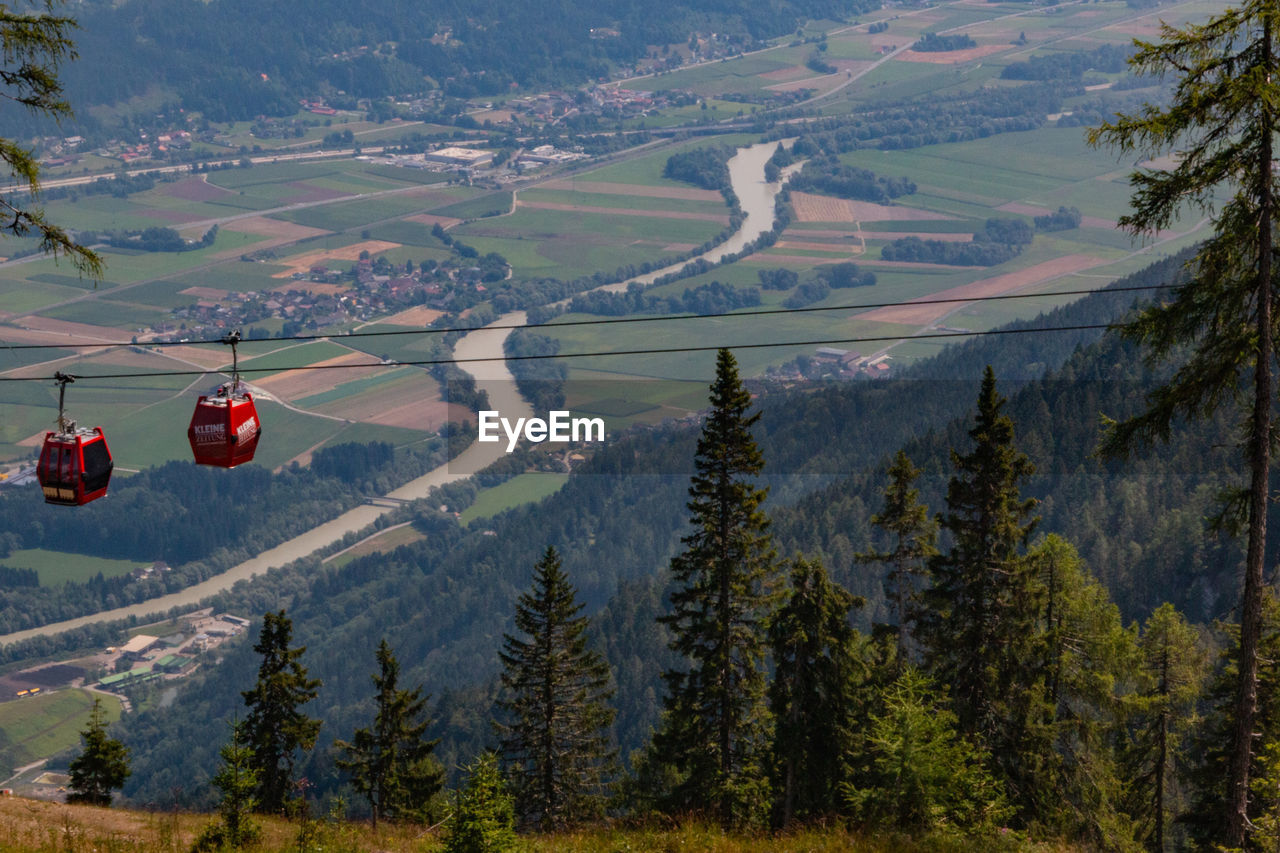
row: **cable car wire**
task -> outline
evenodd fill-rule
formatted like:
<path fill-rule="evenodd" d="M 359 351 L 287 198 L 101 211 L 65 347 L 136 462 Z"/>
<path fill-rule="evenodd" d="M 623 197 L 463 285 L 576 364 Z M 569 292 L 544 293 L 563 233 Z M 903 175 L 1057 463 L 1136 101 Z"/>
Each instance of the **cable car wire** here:
<path fill-rule="evenodd" d="M 437 359 L 349 364 L 316 364 L 287 367 L 278 366 L 257 368 L 241 366 L 240 373 L 274 373 L 295 370 L 334 370 L 379 367 L 425 367 L 439 365 L 617 356 L 630 356 L 715 351 L 721 349 L 740 350 L 803 346 L 943 339 L 1003 335 L 1036 334 L 1073 331 L 1104 330 L 1112 328 L 1109 322 L 1056 327 L 1024 328 L 1001 328 L 984 331 L 963 331 L 825 339 L 810 339 L 780 342 L 761 342 L 729 345 L 723 344 L 590 352 Z M 160 371 L 107 374 L 75 374 L 77 380 L 118 379 L 220 375 L 226 371 L 214 370 Z M 47 376 L 24 377 L 0 377 L 0 382 L 49 381 Z"/>
<path fill-rule="evenodd" d="M 985 296 L 931 298 L 834 306 L 817 306 L 717 312 L 702 314 L 673 314 L 602 318 L 539 324 L 497 324 L 481 327 L 470 326 L 433 328 L 427 327 L 410 329 L 286 336 L 244 340 L 270 342 L 307 341 L 411 335 L 426 335 L 475 332 L 481 329 L 494 330 L 553 329 L 559 327 L 591 326 L 616 324 L 783 315 L 808 313 L 980 302 L 1059 296 L 1067 296 L 1174 289 L 1175 285 L 1154 285 L 1028 293 L 1004 294 Z M 76 349 L 95 349 L 133 346 L 148 347 L 192 346 L 225 343 L 224 337 L 200 340 L 93 343 L 30 344 L 3 345 L 5 350 Z"/>

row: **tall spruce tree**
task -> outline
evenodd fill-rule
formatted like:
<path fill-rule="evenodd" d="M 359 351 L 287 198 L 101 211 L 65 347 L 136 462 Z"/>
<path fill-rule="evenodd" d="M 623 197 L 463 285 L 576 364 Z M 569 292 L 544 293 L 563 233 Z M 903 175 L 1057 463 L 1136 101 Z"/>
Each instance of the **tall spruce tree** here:
<path fill-rule="evenodd" d="M 1139 73 L 1174 76 L 1177 86 L 1167 106 L 1148 105 L 1136 114 L 1122 114 L 1090 132 L 1090 141 L 1144 157 L 1176 152 L 1180 161 L 1171 170 L 1142 170 L 1131 175 L 1133 210 L 1119 222 L 1135 234 L 1154 235 L 1187 210 L 1210 213 L 1215 231 L 1189 262 L 1190 279 L 1168 300 L 1149 306 L 1123 328 L 1128 337 L 1145 343 L 1153 361 L 1180 360 L 1172 379 L 1152 395 L 1147 412 L 1113 427 L 1104 446 L 1113 453 L 1126 453 L 1137 445 L 1167 436 L 1181 417 L 1205 418 L 1225 404 L 1240 406 L 1248 484 L 1227 507 L 1236 520 L 1247 519 L 1248 538 L 1240 607 L 1240 653 L 1231 733 L 1231 754 L 1222 799 L 1224 845 L 1244 848 L 1249 830 L 1249 778 L 1258 702 L 1258 670 L 1273 428 L 1275 336 L 1273 240 L 1276 216 L 1274 139 L 1280 117 L 1280 70 L 1276 41 L 1280 6 L 1270 0 L 1248 0 L 1201 23 L 1180 28 L 1162 25 L 1160 42 L 1141 44 L 1129 63 Z"/>
<path fill-rule="evenodd" d="M 889 483 L 885 490 L 883 510 L 871 517 L 871 523 L 882 530 L 890 539 L 888 550 L 858 553 L 858 561 L 886 564 L 888 568 L 885 578 L 887 596 L 893 607 L 893 624 L 887 627 L 894 636 L 894 669 L 896 674 L 908 660 L 909 622 L 914 618 L 919 580 L 927 575 L 927 561 L 937 555 L 937 522 L 928 516 L 928 507 L 919 502 L 919 491 L 914 484 L 920 473 L 903 450 L 899 450 L 888 471 Z"/>
<path fill-rule="evenodd" d="M 80 754 L 70 762 L 67 802 L 103 806 L 110 806 L 112 799 L 112 791 L 122 786 L 130 774 L 128 751 L 124 744 L 106 734 L 106 725 L 100 697 L 95 697 L 87 728 L 80 732 L 83 748 Z"/>
<path fill-rule="evenodd" d="M 408 690 L 399 688 L 399 663 L 384 637 L 376 651 L 379 673 L 372 677 L 375 689 L 375 715 L 371 727 L 356 729 L 350 742 L 338 740 L 335 745 L 348 756 L 335 763 L 350 774 L 352 786 L 367 799 L 375 830 L 380 819 L 414 819 L 424 817 L 431 798 L 443 788 L 444 771 L 432 753 L 439 740 L 427 740 L 424 735 L 430 721 L 423 716 L 428 698 L 421 695 L 421 687 Z"/>
<path fill-rule="evenodd" d="M 835 815 L 842 806 L 838 789 L 849 777 L 847 765 L 854 741 L 855 686 L 867 676 L 860 654 L 861 638 L 849 623 L 850 612 L 865 602 L 831 581 L 820 561 L 797 558 L 791 563 L 789 595 L 768 628 L 775 670 L 768 694 L 774 721 L 774 763 L 780 823 L 785 826 L 797 818 Z"/>
<path fill-rule="evenodd" d="M 1207 662 L 1198 633 L 1171 604 L 1165 603 L 1155 610 L 1145 623 L 1140 641 L 1144 679 L 1135 698 L 1133 743 L 1126 756 L 1132 781 L 1134 806 L 1130 809 L 1150 850 L 1162 853 L 1170 848 L 1168 830 L 1171 817 L 1180 811 L 1181 799 L 1176 771 L 1185 763 L 1182 744 L 1197 719 L 1196 710 L 1206 672 Z"/>
<path fill-rule="evenodd" d="M 283 609 L 277 613 L 265 612 L 259 639 L 254 649 L 262 658 L 255 687 L 241 693 L 249 709 L 245 724 L 258 783 L 256 794 L 259 808 L 265 812 L 282 812 L 291 798 L 294 781 L 293 774 L 296 752 L 313 748 L 321 725 L 320 721 L 308 717 L 300 710 L 301 706 L 314 699 L 321 682 L 307 677 L 307 671 L 300 661 L 306 647 L 291 648 L 292 623 Z"/>
<path fill-rule="evenodd" d="M 561 567 L 560 556 L 550 546 L 535 568 L 532 590 L 519 596 L 514 623 L 523 636 L 504 635 L 501 682 L 504 689 L 497 704 L 506 717 L 498 726 L 502 736 L 501 751 L 513 783 L 517 816 L 547 832 L 601 815 L 607 770 L 614 764 L 615 754 L 609 745 L 609 730 L 615 715 L 607 700 L 613 695 L 609 666 L 599 653 L 588 647 L 589 620 L 580 614 L 583 607 Z"/>
<path fill-rule="evenodd" d="M 974 445 L 968 453 L 951 452 L 955 472 L 947 489 L 947 511 L 940 523 L 951 539 L 950 550 L 930 561 L 932 584 L 925 592 L 918 626 L 927 664 L 938 682 L 950 691 L 961 731 L 989 752 L 1016 803 L 1027 815 L 1043 780 L 1034 770 L 1041 757 L 1052 751 L 1044 728 L 1052 713 L 1045 700 L 1043 678 L 1045 654 L 1040 627 L 1042 590 L 1034 566 L 1022 552 L 1037 520 L 1030 517 L 1035 501 L 1020 497 L 1019 482 L 1033 471 L 1031 461 L 1014 447 L 1014 423 L 1003 411 L 1005 400 L 997 393 L 994 372 L 988 366 L 979 392 L 975 425 L 969 433 Z"/>
<path fill-rule="evenodd" d="M 693 531 L 683 538 L 684 550 L 672 560 L 671 613 L 661 619 L 673 632 L 672 648 L 688 661 L 688 669 L 666 671 L 665 717 L 653 740 L 657 756 L 674 764 L 683 777 L 668 799 L 668 806 L 679 811 L 707 811 L 724 826 L 761 821 L 769 801 L 767 773 L 768 714 L 765 705 L 765 626 L 775 603 L 776 562 L 761 505 L 767 492 L 753 481 L 765 463 L 749 431 L 760 415 L 746 415 L 752 398 L 739 379 L 736 361 L 724 348 L 717 355 L 716 377 L 711 387 L 711 407 L 698 442 L 689 501 Z"/>

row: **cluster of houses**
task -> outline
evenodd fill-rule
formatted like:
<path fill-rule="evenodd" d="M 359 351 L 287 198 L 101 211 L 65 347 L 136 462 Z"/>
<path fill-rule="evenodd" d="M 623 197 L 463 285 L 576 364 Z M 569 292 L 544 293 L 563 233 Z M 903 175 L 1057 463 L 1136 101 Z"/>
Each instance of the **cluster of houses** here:
<path fill-rule="evenodd" d="M 813 354 L 799 356 L 786 364 L 769 370 L 768 375 L 774 379 L 784 381 L 810 380 L 840 378 L 861 379 L 887 378 L 891 372 L 891 357 L 887 355 L 863 356 L 855 351 L 825 346 L 816 348 Z"/>
<path fill-rule="evenodd" d="M 409 271 L 365 258 L 344 271 L 319 262 L 306 273 L 294 273 L 295 286 L 285 285 L 265 292 L 238 292 L 204 288 L 190 305 L 172 310 L 169 321 L 152 325 L 151 339 L 160 340 L 209 335 L 274 318 L 298 324 L 299 328 L 316 329 L 357 321 L 366 321 L 420 305 L 446 311 L 456 310 L 459 295 L 469 304 L 480 299 L 487 290 L 481 279 L 481 267 L 448 263 L 430 268 L 417 268 Z M 307 284 L 331 285 L 326 288 L 308 288 Z"/>

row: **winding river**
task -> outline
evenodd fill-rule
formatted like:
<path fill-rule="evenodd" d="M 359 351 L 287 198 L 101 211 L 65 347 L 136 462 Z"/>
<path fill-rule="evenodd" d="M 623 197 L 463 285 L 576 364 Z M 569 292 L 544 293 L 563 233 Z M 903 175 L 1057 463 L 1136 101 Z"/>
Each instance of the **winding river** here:
<path fill-rule="evenodd" d="M 96 623 L 159 614 L 176 607 L 193 607 L 203 599 L 231 588 L 234 584 L 309 555 L 371 525 L 379 517 L 393 510 L 396 503 L 427 497 L 433 488 L 468 477 L 504 456 L 505 442 L 473 444 L 455 459 L 386 494 L 388 506 L 364 504 L 196 585 L 144 602 L 0 636 L 0 646 Z M 782 182 L 769 183 L 764 180 L 764 166 L 780 143 L 771 141 L 742 148 L 728 163 L 731 182 L 745 216 L 737 233 L 699 257 L 713 264 L 740 251 L 772 227 L 775 200 Z M 508 418 L 533 416 L 530 406 L 516 393 L 514 380 L 504 361 L 504 341 L 510 330 L 486 327 L 465 335 L 455 344 L 455 356 L 460 359 L 483 359 L 487 361 L 460 365 L 476 379 L 477 386 L 487 392 L 492 406 Z M 622 291 L 633 282 L 650 283 L 662 276 L 681 270 L 688 260 L 628 280 L 598 288 L 605 291 Z M 513 326 L 528 322 L 524 311 L 503 314 L 489 326 Z"/>

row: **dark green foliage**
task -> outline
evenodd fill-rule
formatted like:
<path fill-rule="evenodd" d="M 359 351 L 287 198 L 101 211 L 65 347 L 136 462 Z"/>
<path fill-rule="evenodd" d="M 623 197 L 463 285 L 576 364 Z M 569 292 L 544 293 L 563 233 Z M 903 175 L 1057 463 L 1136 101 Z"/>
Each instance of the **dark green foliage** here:
<path fill-rule="evenodd" d="M 113 247 L 148 252 L 177 252 L 192 251 L 210 246 L 215 242 L 219 227 L 213 225 L 200 240 L 188 242 L 173 228 L 158 226 L 149 227 L 140 231 L 106 232 L 97 236 Z"/>
<path fill-rule="evenodd" d="M 549 359 L 512 360 L 507 364 L 515 379 L 518 390 L 536 411 L 548 411 L 565 408 L 564 385 L 568 376 L 568 367 L 563 363 Z M 554 355 L 560 351 L 560 340 L 523 329 L 518 329 L 511 332 L 504 341 L 504 353 L 508 356 Z"/>
<path fill-rule="evenodd" d="M 620 583 L 619 589 L 592 621 L 593 644 L 602 649 L 614 676 L 616 692 L 613 702 L 617 712 L 614 728 L 624 761 L 629 762 L 632 750 L 638 752 L 659 724 L 661 672 L 676 666 L 680 660 L 670 648 L 670 633 L 657 619 L 665 610 L 663 591 L 666 582 L 663 574 Z"/>
<path fill-rule="evenodd" d="M 650 7 L 612 0 L 590 5 L 549 6 L 531 3 L 484 5 L 447 0 L 420 3 L 358 4 L 288 0 L 262 8 L 244 0 L 218 0 L 208 3 L 184 0 L 175 6 L 151 0 L 131 0 L 119 5 L 89 5 L 81 11 L 83 64 L 68 74 L 69 91 L 88 104 L 113 103 L 143 94 L 150 85 L 174 92 L 187 112 L 198 111 L 211 121 L 294 114 L 300 98 L 326 92 L 335 105 L 355 107 L 357 98 L 377 99 L 425 91 L 424 77 L 440 82 L 449 98 L 490 97 L 508 92 L 513 83 L 533 90 L 575 86 L 608 74 L 611 68 L 645 56 L 651 45 L 680 43 L 695 29 L 728 35 L 741 49 L 793 29 L 798 19 L 837 19 L 877 5 L 875 0 L 839 4 L 826 0 L 790 0 L 777 4 L 682 2 L 654 15 Z M 589 29 L 606 24 L 618 28 L 617 38 L 588 39 Z M 115 72 L 112 57 L 130 55 L 132 70 Z M 379 118 L 388 117 L 375 102 L 373 113 Z M 432 36 L 449 32 L 447 44 Z M 252 29 L 239 26 L 246 20 L 254 20 Z"/>
<path fill-rule="evenodd" d="M 35 569 L 16 568 L 4 566 L 0 568 L 0 589 L 10 589 L 20 587 L 33 588 L 40 586 L 39 574 Z"/>
<path fill-rule="evenodd" d="M 752 399 L 739 380 L 736 362 L 729 350 L 718 352 L 715 379 L 711 387 L 711 408 L 699 438 L 688 506 L 694 531 L 682 538 L 684 550 L 670 561 L 674 588 L 670 596 L 672 612 L 660 620 L 673 632 L 672 648 L 688 661 L 688 667 L 664 673 L 666 715 L 653 741 L 656 754 L 677 767 L 684 777 L 668 799 L 669 807 L 677 811 L 704 810 L 725 826 L 759 821 L 768 798 L 765 774 L 766 716 L 764 702 L 764 628 L 771 609 L 776 559 L 766 532 L 768 521 L 760 506 L 766 494 L 752 479 L 763 468 L 763 458 L 749 430 L 760 414 L 746 415 Z"/>
<path fill-rule="evenodd" d="M 366 444 L 344 443 L 321 448 L 312 455 L 310 466 L 313 472 L 319 477 L 332 477 L 350 483 L 366 480 L 376 475 L 380 469 L 391 464 L 394 458 L 394 446 L 385 442 L 371 442 Z"/>
<path fill-rule="evenodd" d="M 1135 827 L 1129 813 L 1128 786 L 1132 781 L 1119 759 L 1129 737 L 1130 701 L 1141 674 L 1135 629 L 1126 629 L 1105 588 L 1092 576 L 1071 545 L 1054 534 L 1037 544 L 1028 556 L 1043 591 L 1042 641 L 1047 655 L 1042 672 L 1029 668 L 1021 677 L 1035 680 L 1022 682 L 1034 693 L 1043 692 L 1052 717 L 1051 742 L 1042 753 L 1030 752 L 1019 757 L 1030 768 L 1020 776 L 1041 780 L 1039 790 L 1033 791 L 1034 813 L 1038 824 L 1062 836 L 1077 839 L 1097 849 L 1128 850 L 1137 848 Z"/>
<path fill-rule="evenodd" d="M 609 668 L 599 653 L 588 647 L 588 623 L 554 548 L 550 546 L 535 568 L 532 591 L 522 594 L 516 606 L 515 625 L 521 637 L 505 634 L 501 653 L 503 693 L 497 704 L 504 714 L 497 728 L 502 736 L 501 752 L 513 782 L 516 810 L 522 822 L 536 825 L 543 831 L 554 831 L 601 815 L 606 775 L 614 759 L 607 733 L 615 714 L 606 702 L 612 695 Z"/>
<path fill-rule="evenodd" d="M 983 138 L 996 134 L 1034 129 L 1044 125 L 1046 114 L 1061 111 L 1065 97 L 1080 93 L 1076 83 L 1046 82 L 962 92 L 955 91 L 875 104 L 858 110 L 854 115 L 819 119 L 806 124 L 807 132 L 794 143 L 793 152 L 799 159 L 820 153 L 831 155 L 862 149 L 896 150 Z M 769 138 L 779 139 L 794 136 L 795 125 L 787 124 L 770 132 Z"/>
<path fill-rule="evenodd" d="M 861 270 L 854 262 L 842 262 L 836 264 L 826 265 L 817 271 L 817 276 L 831 288 L 836 289 L 855 287 L 874 286 L 877 278 L 873 272 Z"/>
<path fill-rule="evenodd" d="M 670 155 L 664 167 L 663 176 L 670 179 L 685 181 L 710 190 L 722 190 L 730 187 L 730 180 L 727 163 L 736 152 L 733 148 L 726 146 L 709 146 Z"/>
<path fill-rule="evenodd" d="M 1034 236 L 1034 232 L 1031 226 L 1021 219 L 1003 218 L 989 218 L 985 221 L 983 229 L 974 233 L 974 242 L 980 242 L 1004 244 L 1014 246 L 1025 246 L 1031 244 Z"/>
<path fill-rule="evenodd" d="M 1184 840 L 1171 831 L 1171 818 L 1183 812 L 1186 806 L 1186 791 L 1181 779 L 1189 763 L 1186 741 L 1198 719 L 1196 705 L 1201 696 L 1207 672 L 1207 658 L 1198 633 L 1173 606 L 1165 602 L 1145 622 L 1139 643 L 1142 659 L 1142 676 L 1131 723 L 1134 733 L 1133 742 L 1124 755 L 1127 772 L 1133 784 L 1131 812 L 1138 835 L 1156 851 L 1168 850 L 1166 839 L 1173 837 L 1175 844 Z"/>
<path fill-rule="evenodd" d="M 896 239 L 881 247 L 881 256 L 883 260 L 946 264 L 960 266 L 992 266 L 1007 262 L 1021 253 L 1021 245 L 981 241 L 976 233 L 973 242 L 956 242 L 927 239 L 911 236 Z"/>
<path fill-rule="evenodd" d="M 260 828 L 251 816 L 257 805 L 255 793 L 259 776 L 253 766 L 253 755 L 248 743 L 246 728 L 243 722 L 237 720 L 231 723 L 231 740 L 220 749 L 222 765 L 210 782 L 222 795 L 218 808 L 221 822 L 209 826 L 203 831 L 193 847 L 195 853 L 203 851 L 238 850 L 255 843 L 260 835 Z"/>
<path fill-rule="evenodd" d="M 783 301 L 782 306 L 786 308 L 798 308 L 813 304 L 826 298 L 830 293 L 830 288 L 825 281 L 818 279 L 801 282 L 792 293 Z"/>
<path fill-rule="evenodd" d="M 1000 75 L 1001 79 L 1018 80 L 1079 80 L 1088 71 L 1111 73 L 1124 71 L 1132 50 L 1127 47 L 1116 44 L 1105 44 L 1093 50 L 1076 52 L 1057 51 L 1041 56 L 1033 56 L 1024 62 L 1013 62 L 1003 68 Z"/>
<path fill-rule="evenodd" d="M 502 853 L 513 848 L 515 844 L 513 799 L 507 791 L 499 770 L 497 755 L 487 751 L 467 768 L 468 777 L 465 787 L 455 795 L 454 810 L 447 824 L 444 850 L 448 853 Z"/>
<path fill-rule="evenodd" d="M 1048 751 L 1042 728 L 1047 716 L 1041 673 L 1045 653 L 1038 628 L 1043 594 L 1034 566 L 1022 551 L 1037 520 L 1029 516 L 1036 501 L 1020 497 L 1019 485 L 1034 469 L 1028 458 L 1014 447 L 1014 423 L 1003 411 L 1007 401 L 997 393 L 994 373 L 988 366 L 979 392 L 975 424 L 969 432 L 972 448 L 968 453 L 950 452 L 954 473 L 947 487 L 947 511 L 940 524 L 951 540 L 950 550 L 930 561 L 932 584 L 925 592 L 917 629 L 927 663 L 938 682 L 949 688 L 961 731 L 988 750 L 1015 800 L 1026 810 L 1040 793 L 1045 780 L 1030 772 L 1036 756 Z"/>
<path fill-rule="evenodd" d="M 815 52 L 806 61 L 805 65 L 810 69 L 820 74 L 832 74 L 837 72 L 838 68 L 826 61 L 821 53 Z"/>
<path fill-rule="evenodd" d="M 916 192 L 916 184 L 905 177 L 891 178 L 880 176 L 869 170 L 852 167 L 844 164 L 833 154 L 811 158 L 799 173 L 788 182 L 789 190 L 826 194 L 842 198 L 868 201 L 885 204 L 895 198 Z"/>
<path fill-rule="evenodd" d="M 798 275 L 795 271 L 783 268 L 768 270 L 759 270 L 758 275 L 762 288 L 766 290 L 777 290 L 782 291 L 789 290 L 797 285 L 799 281 Z"/>
<path fill-rule="evenodd" d="M 849 623 L 850 612 L 865 603 L 831 581 L 820 562 L 796 558 L 791 562 L 788 597 L 771 622 L 768 633 L 775 670 L 769 689 L 769 703 L 774 722 L 774 771 L 780 823 L 785 827 L 794 820 L 835 815 L 842 809 L 837 791 L 849 776 L 850 753 L 854 746 L 855 688 L 867 675 L 860 655 L 861 638 Z"/>
<path fill-rule="evenodd" d="M 1230 763 L 1239 669 L 1240 646 L 1239 627 L 1220 623 L 1215 627 L 1225 634 L 1226 646 L 1219 658 L 1201 702 L 1205 717 L 1191 735 L 1187 757 L 1191 807 L 1178 818 L 1185 825 L 1196 849 L 1213 849 L 1227 833 L 1227 791 L 1223 783 Z M 1254 743 L 1250 771 L 1250 819 L 1253 826 L 1254 849 L 1274 849 L 1280 838 L 1280 715 L 1280 673 L 1274 665 L 1260 667 Z M 1263 593 L 1259 655 L 1269 663 L 1280 659 L 1280 602 L 1270 588 Z"/>
<path fill-rule="evenodd" d="M 122 742 L 107 736 L 100 698 L 95 697 L 88 727 L 80 733 L 83 747 L 81 753 L 70 762 L 67 802 L 108 807 L 111 803 L 113 790 L 121 787 L 130 774 L 129 751 Z"/>
<path fill-rule="evenodd" d="M 1078 208 L 1072 207 L 1060 206 L 1055 213 L 1047 214 L 1033 217 L 1036 231 L 1049 232 L 1069 230 L 1079 227 L 1082 220 L 1082 215 Z"/>
<path fill-rule="evenodd" d="M 638 313 L 682 313 L 703 314 L 722 313 L 743 308 L 759 306 L 760 292 L 754 287 L 740 288 L 716 281 L 685 290 L 680 296 L 659 297 L 645 294 L 642 286 L 632 284 L 625 293 L 595 291 L 574 297 L 570 305 L 571 312 L 613 316 L 621 316 Z"/>
<path fill-rule="evenodd" d="M 249 710 L 244 723 L 247 739 L 252 751 L 252 767 L 257 777 L 256 799 L 259 808 L 266 813 L 281 813 L 294 796 L 296 751 L 312 749 L 321 725 L 320 721 L 306 716 L 299 708 L 315 698 L 320 681 L 308 678 L 306 668 L 299 662 L 307 647 L 291 648 L 292 623 L 283 609 L 276 613 L 265 612 L 258 641 L 252 649 L 262 658 L 255 687 L 241 694 Z"/>
<path fill-rule="evenodd" d="M 939 35 L 935 33 L 925 33 L 916 43 L 912 45 L 912 49 L 921 52 L 946 52 L 966 49 L 975 47 L 976 43 L 968 34 L 944 35 Z"/>
<path fill-rule="evenodd" d="M 364 796 L 369 806 L 375 829 L 380 818 L 412 820 L 426 818 L 429 802 L 443 787 L 443 770 L 432 754 L 439 740 L 429 740 L 424 736 L 430 722 L 422 717 L 429 697 L 421 696 L 421 687 L 410 690 L 398 687 L 400 664 L 384 638 L 380 643 L 376 655 L 380 671 L 372 677 L 376 693 L 374 718 L 371 727 L 356 729 L 350 742 L 338 741 L 334 745 L 347 755 L 336 762 L 338 767 L 349 772 L 353 787 Z"/>
<path fill-rule="evenodd" d="M 947 708 L 946 695 L 914 667 L 907 667 L 883 692 L 879 702 L 883 709 L 872 715 L 866 736 L 871 770 L 863 784 L 842 786 L 847 806 L 856 823 L 871 827 L 910 831 L 948 830 L 965 834 L 970 842 L 995 829 L 1012 813 L 999 784 L 985 766 L 990 758 L 959 730 L 955 714 Z"/>
<path fill-rule="evenodd" d="M 939 555 L 936 545 L 938 525 L 928 514 L 928 508 L 920 502 L 915 482 L 921 472 L 916 468 L 903 450 L 899 450 L 887 472 L 889 480 L 884 493 L 883 510 L 871 517 L 871 524 L 879 529 L 887 540 L 886 550 L 859 553 L 856 558 L 862 562 L 879 563 L 888 567 L 885 577 L 886 597 L 891 604 L 893 620 L 889 625 L 877 626 L 877 633 L 892 632 L 894 636 L 894 652 L 895 668 L 900 669 L 908 660 L 909 623 L 914 617 L 922 580 L 927 577 L 927 561 Z"/>

